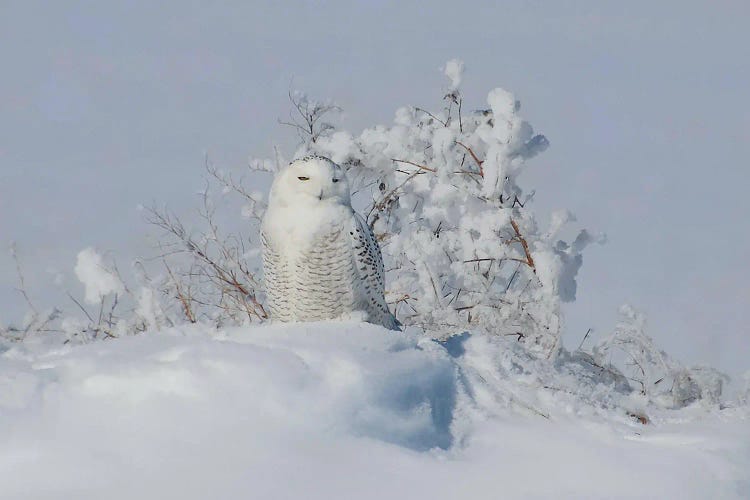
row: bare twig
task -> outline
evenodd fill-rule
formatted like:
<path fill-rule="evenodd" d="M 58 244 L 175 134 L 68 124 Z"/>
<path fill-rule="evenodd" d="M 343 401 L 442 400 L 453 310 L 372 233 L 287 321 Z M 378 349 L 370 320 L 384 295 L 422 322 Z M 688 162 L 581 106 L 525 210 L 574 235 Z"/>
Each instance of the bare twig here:
<path fill-rule="evenodd" d="M 306 96 L 299 94 L 295 94 L 290 90 L 288 94 L 293 108 L 290 112 L 289 121 L 284 121 L 279 118 L 279 123 L 294 128 L 304 143 L 308 141 L 315 143 L 323 135 L 333 129 L 332 125 L 320 121 L 325 115 L 332 111 L 340 111 L 341 108 L 333 104 L 326 104 L 307 100 Z M 294 112 L 295 110 L 299 117 L 295 117 Z M 297 121 L 301 118 L 301 123 Z"/>
<path fill-rule="evenodd" d="M 22 295 L 27 304 L 31 310 L 35 319 L 39 313 L 31 301 L 26 289 L 24 276 L 17 253 L 17 248 L 15 243 L 11 243 L 10 252 L 15 264 L 17 275 L 19 282 L 19 287 L 15 289 Z"/>
<path fill-rule="evenodd" d="M 535 264 L 530 252 L 528 243 L 521 233 L 518 224 L 511 218 L 510 223 L 514 230 L 516 235 L 516 237 L 521 244 L 526 258 L 525 262 L 534 272 L 536 275 L 536 269 Z"/>
<path fill-rule="evenodd" d="M 459 145 L 463 147 L 472 157 L 479 169 L 479 173 L 482 177 L 484 176 L 483 167 L 484 160 L 480 160 L 471 148 L 459 141 L 454 141 Z"/>
<path fill-rule="evenodd" d="M 439 123 L 446 127 L 448 126 L 448 121 L 444 121 L 440 119 L 432 113 L 422 108 L 416 107 L 415 106 L 415 111 L 423 112 L 435 120 Z"/>
<path fill-rule="evenodd" d="M 592 328 L 588 328 L 588 329 L 585 335 L 579 345 L 577 349 L 578 350 L 580 350 L 582 346 L 592 331 Z"/>
<path fill-rule="evenodd" d="M 393 162 L 409 164 L 422 170 L 433 172 L 433 173 L 436 172 L 436 169 L 431 168 L 427 166 L 418 164 L 407 160 L 403 160 L 397 159 L 393 158 L 395 159 L 392 159 Z"/>
<path fill-rule="evenodd" d="M 93 325 L 95 322 L 92 317 L 79 301 L 69 292 L 66 292 L 67 296 L 71 299 L 86 316 Z"/>
<path fill-rule="evenodd" d="M 179 281 L 175 277 L 170 267 L 164 258 L 163 263 L 175 287 L 177 297 L 179 301 L 182 306 L 185 316 L 190 323 L 195 323 L 196 319 L 190 304 L 191 298 L 183 293 Z"/>

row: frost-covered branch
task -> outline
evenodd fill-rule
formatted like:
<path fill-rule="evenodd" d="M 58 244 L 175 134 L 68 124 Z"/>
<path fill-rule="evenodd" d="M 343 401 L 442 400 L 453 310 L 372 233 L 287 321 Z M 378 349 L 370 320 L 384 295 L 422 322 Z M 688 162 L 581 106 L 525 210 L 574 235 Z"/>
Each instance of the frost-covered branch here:
<path fill-rule="evenodd" d="M 598 365 L 615 369 L 625 374 L 630 381 L 637 383 L 641 394 L 660 406 L 671 408 L 679 408 L 697 401 L 702 401 L 712 404 L 718 403 L 725 383 L 728 379 L 725 375 L 712 368 L 703 366 L 684 367 L 656 346 L 652 338 L 645 333 L 645 317 L 630 306 L 625 305 L 620 308 L 621 317 L 612 334 L 595 345 L 592 352 L 593 358 Z"/>
<path fill-rule="evenodd" d="M 283 120 L 279 119 L 279 123 L 285 125 L 289 126 L 295 129 L 303 143 L 316 143 L 319 138 L 327 134 L 334 129 L 333 125 L 322 120 L 326 115 L 332 112 L 338 112 L 342 109 L 331 102 L 322 102 L 309 99 L 306 94 L 298 91 L 289 91 L 289 99 L 292 105 L 292 109 L 289 114 L 289 120 Z"/>

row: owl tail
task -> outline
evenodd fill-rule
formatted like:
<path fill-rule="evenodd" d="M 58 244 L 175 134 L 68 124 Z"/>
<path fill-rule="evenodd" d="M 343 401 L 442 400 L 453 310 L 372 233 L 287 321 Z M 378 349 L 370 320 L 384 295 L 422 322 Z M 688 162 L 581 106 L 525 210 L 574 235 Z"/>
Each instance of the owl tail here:
<path fill-rule="evenodd" d="M 383 325 L 384 327 L 394 331 L 402 331 L 402 325 L 394 315 L 389 314 L 383 318 Z"/>

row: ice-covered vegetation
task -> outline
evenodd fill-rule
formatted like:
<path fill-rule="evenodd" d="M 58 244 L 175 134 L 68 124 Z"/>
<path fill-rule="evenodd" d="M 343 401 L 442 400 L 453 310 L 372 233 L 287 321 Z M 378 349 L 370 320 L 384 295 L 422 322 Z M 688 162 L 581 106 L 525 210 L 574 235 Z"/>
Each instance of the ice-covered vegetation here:
<path fill-rule="evenodd" d="M 111 258 L 88 247 L 79 253 L 74 272 L 83 285 L 83 299 L 68 292 L 69 307 L 38 308 L 25 286 L 20 258 L 13 252 L 19 269 L 19 288 L 30 308 L 21 324 L 4 326 L 0 383 L 14 389 L 0 401 L 2 412 L 40 411 L 42 421 L 18 427 L 36 433 L 48 418 L 72 423 L 91 416 L 87 405 L 102 404 L 130 426 L 141 404 L 170 429 L 164 442 L 172 446 L 187 439 L 180 420 L 184 410 L 202 411 L 204 399 L 245 418 L 229 418 L 232 426 L 277 430 L 281 434 L 313 432 L 349 437 L 334 441 L 338 460 L 350 460 L 352 435 L 419 451 L 434 450 L 429 461 L 487 452 L 483 447 L 500 436 L 478 437 L 496 418 L 519 414 L 572 427 L 575 419 L 608 424 L 607 439 L 640 436 L 641 426 L 693 418 L 747 418 L 748 394 L 731 399 L 722 393 L 727 377 L 711 367 L 685 367 L 658 348 L 647 334 L 644 317 L 626 305 L 612 334 L 570 350 L 562 345 L 562 302 L 576 300 L 578 274 L 587 245 L 604 241 L 604 236 L 575 226 L 575 217 L 565 210 L 551 214 L 542 226 L 534 213 L 534 192 L 523 188 L 521 175 L 550 144 L 521 117 L 521 105 L 514 95 L 500 88 L 489 91 L 484 109 L 467 110 L 461 90 L 463 63 L 453 59 L 443 69 L 450 82 L 437 108 L 399 107 L 391 125 L 370 127 L 357 134 L 333 126 L 337 106 L 291 92 L 292 112 L 284 122 L 301 136 L 298 150 L 267 160 L 251 160 L 244 175 L 219 168 L 206 159 L 208 185 L 203 195 L 199 221 L 187 221 L 159 206 L 146 209 L 147 219 L 159 232 L 156 255 L 136 261 L 124 274 Z M 281 327 L 267 324 L 257 233 L 270 176 L 289 159 L 312 152 L 328 156 L 348 171 L 355 207 L 365 216 L 381 244 L 387 272 L 387 299 L 406 332 L 393 334 L 373 326 L 331 323 Z M 70 443 L 62 442 L 35 459 L 53 463 Z M 423 460 L 378 447 L 381 459 Z M 294 439 L 287 436 L 280 452 L 302 453 Z M 209 425 L 210 411 L 184 425 Z M 263 454 L 266 444 L 241 441 L 241 445 Z M 682 465 L 698 470 L 703 458 L 688 457 Z M 240 429 L 221 430 L 221 439 L 234 440 Z M 603 463 L 600 472 L 614 475 L 616 463 Z M 124 433 L 101 447 L 124 445 Z M 600 497 L 605 489 L 578 489 Z M 161 413 L 156 397 L 170 400 Z M 251 456 L 236 450 L 224 458 Z M 50 408 L 49 395 L 64 403 Z M 709 491 L 682 487 L 689 494 Z M 214 440 L 207 430 L 198 440 Z M 420 462 L 421 473 L 435 470 Z M 739 454 L 749 463 L 747 446 Z M 136 456 L 150 452 L 136 446 Z M 515 454 L 524 446 L 510 444 Z"/>

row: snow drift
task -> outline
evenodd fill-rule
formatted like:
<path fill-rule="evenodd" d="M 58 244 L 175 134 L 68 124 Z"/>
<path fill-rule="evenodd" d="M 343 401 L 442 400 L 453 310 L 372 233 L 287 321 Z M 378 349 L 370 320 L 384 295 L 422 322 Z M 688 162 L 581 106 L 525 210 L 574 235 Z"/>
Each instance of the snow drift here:
<path fill-rule="evenodd" d="M 586 389 L 566 390 L 564 369 L 554 370 L 555 387 L 542 371 L 531 372 L 520 365 L 501 338 L 466 334 L 441 343 L 358 323 L 315 323 L 214 330 L 193 326 L 84 345 L 6 344 L 0 360 L 0 497 L 5 498 L 459 498 L 535 497 L 746 498 L 750 491 L 750 428 L 745 411 L 694 406 L 664 415 L 651 415 L 653 424 L 644 427 L 613 404 L 585 405 Z"/>

